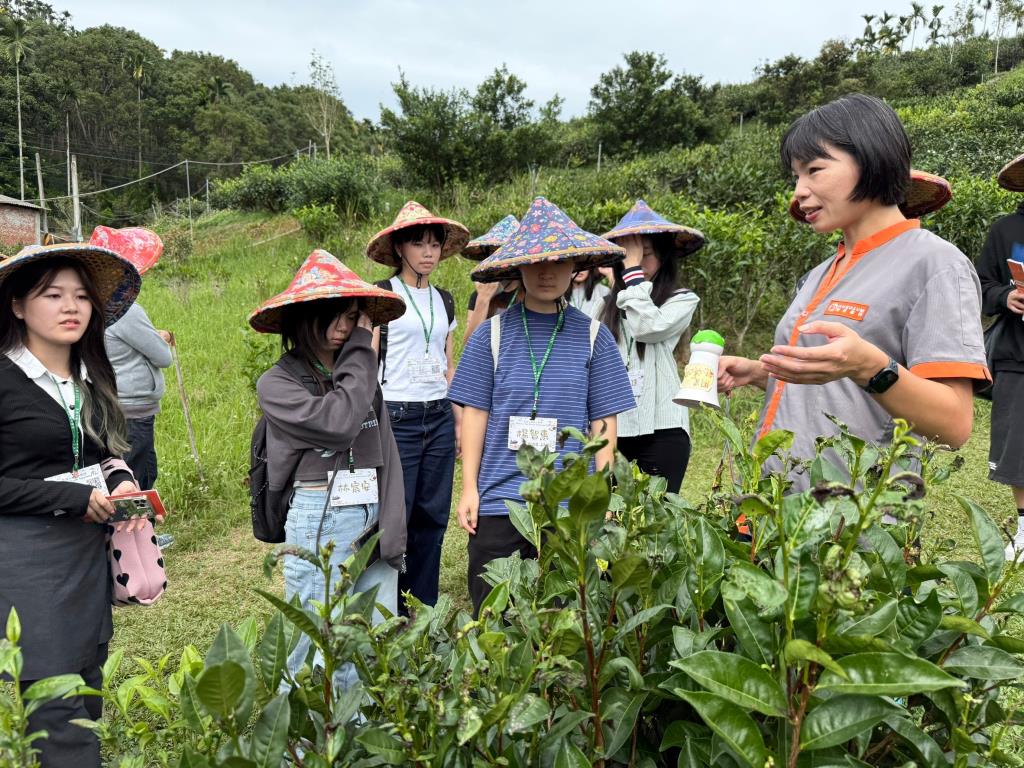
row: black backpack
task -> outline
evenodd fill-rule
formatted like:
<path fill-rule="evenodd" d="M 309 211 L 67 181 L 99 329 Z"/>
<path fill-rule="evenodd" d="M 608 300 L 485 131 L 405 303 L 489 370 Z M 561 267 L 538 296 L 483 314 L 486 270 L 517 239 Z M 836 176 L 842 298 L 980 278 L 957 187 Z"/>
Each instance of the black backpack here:
<path fill-rule="evenodd" d="M 269 543 L 280 543 L 285 541 L 285 525 L 292 482 L 297 465 L 290 468 L 288 481 L 280 492 L 269 489 L 267 445 L 266 437 L 267 423 L 265 416 L 261 416 L 254 429 L 251 442 L 249 480 L 251 516 L 254 537 L 258 540 Z M 323 394 L 320 382 L 302 361 L 290 354 L 285 354 L 275 363 L 297 381 L 301 382 L 311 394 Z"/>
<path fill-rule="evenodd" d="M 386 359 L 388 340 L 388 325 L 384 324 L 380 326 L 379 352 L 378 357 L 380 374 L 379 379 L 381 384 L 386 384 Z M 455 319 L 455 306 L 454 299 L 451 293 L 439 287 L 433 286 L 440 294 L 448 319 L 448 328 Z M 393 291 L 390 278 L 374 283 L 378 287 L 386 290 Z"/>

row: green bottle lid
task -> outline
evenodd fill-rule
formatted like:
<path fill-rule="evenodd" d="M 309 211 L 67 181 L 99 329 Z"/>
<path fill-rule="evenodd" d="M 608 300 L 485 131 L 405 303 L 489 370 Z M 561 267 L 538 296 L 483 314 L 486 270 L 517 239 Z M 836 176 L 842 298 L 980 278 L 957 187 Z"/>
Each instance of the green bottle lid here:
<path fill-rule="evenodd" d="M 691 341 L 692 344 L 701 343 L 711 343 L 723 348 L 725 343 L 724 339 L 720 334 L 713 330 L 707 329 L 698 331 L 692 338 Z"/>

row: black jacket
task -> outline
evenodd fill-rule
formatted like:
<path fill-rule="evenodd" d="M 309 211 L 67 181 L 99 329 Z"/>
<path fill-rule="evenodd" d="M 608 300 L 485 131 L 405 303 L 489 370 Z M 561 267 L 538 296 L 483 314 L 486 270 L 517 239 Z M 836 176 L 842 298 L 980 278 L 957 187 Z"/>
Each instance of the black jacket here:
<path fill-rule="evenodd" d="M 1000 333 L 993 352 L 993 372 L 1000 371 L 1024 372 L 1024 322 L 1021 317 L 1008 309 L 1006 299 L 1013 287 L 1006 259 L 1013 257 L 1014 245 L 1018 244 L 1018 259 L 1024 258 L 1021 254 L 1024 249 L 1024 202 L 1016 212 L 1001 218 L 993 223 L 976 266 L 982 289 L 982 309 L 985 315 L 1006 315 L 1004 327 Z"/>

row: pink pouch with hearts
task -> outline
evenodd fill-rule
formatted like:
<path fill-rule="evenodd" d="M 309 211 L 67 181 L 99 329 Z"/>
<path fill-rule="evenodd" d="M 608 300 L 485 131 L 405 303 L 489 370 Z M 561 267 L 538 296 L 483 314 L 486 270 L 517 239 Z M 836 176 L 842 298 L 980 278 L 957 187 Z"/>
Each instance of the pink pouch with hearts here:
<path fill-rule="evenodd" d="M 148 519 L 142 527 L 132 533 L 118 531 L 111 527 L 107 543 L 109 564 L 112 583 L 112 604 L 116 606 L 151 605 L 162 595 L 167 585 L 163 559 L 152 524 Z M 125 463 L 118 459 L 109 459 L 100 464 L 106 478 L 115 471 L 130 471 Z"/>

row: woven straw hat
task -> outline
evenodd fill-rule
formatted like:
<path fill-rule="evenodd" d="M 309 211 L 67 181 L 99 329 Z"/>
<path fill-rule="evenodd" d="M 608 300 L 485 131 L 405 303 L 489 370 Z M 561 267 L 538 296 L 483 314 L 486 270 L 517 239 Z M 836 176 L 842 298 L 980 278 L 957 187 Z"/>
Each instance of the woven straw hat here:
<path fill-rule="evenodd" d="M 1016 158 L 1005 165 L 999 172 L 997 176 L 997 181 L 1000 186 L 1009 191 L 1016 192 L 1024 192 L 1024 155 L 1021 155 Z"/>
<path fill-rule="evenodd" d="M 359 298 L 362 309 L 369 315 L 374 325 L 385 324 L 405 313 L 405 303 L 397 294 L 366 282 L 327 251 L 318 248 L 312 252 L 299 268 L 287 289 L 265 302 L 249 315 L 249 323 L 254 330 L 264 333 L 281 333 L 281 317 L 286 306 L 320 300 L 344 298 Z"/>
<path fill-rule="evenodd" d="M 376 262 L 392 267 L 398 267 L 398 259 L 392 241 L 392 234 L 401 229 L 415 226 L 436 224 L 442 226 L 445 232 L 445 237 L 442 245 L 441 260 L 461 251 L 469 240 L 470 234 L 468 229 L 459 222 L 436 216 L 423 206 L 415 201 L 408 201 L 399 212 L 392 224 L 376 234 L 369 242 L 366 249 L 367 256 Z"/>
<path fill-rule="evenodd" d="M 99 295 L 100 302 L 104 307 L 104 325 L 109 326 L 122 317 L 136 299 L 141 288 L 141 276 L 132 263 L 111 250 L 86 243 L 67 243 L 61 244 L 27 246 L 15 255 L 0 262 L 0 283 L 19 269 L 34 262 L 61 257 L 80 262 L 89 272 Z"/>
<path fill-rule="evenodd" d="M 622 259 L 626 252 L 614 243 L 581 229 L 558 207 L 543 197 L 537 197 L 522 220 L 519 227 L 509 240 L 474 269 L 470 276 L 477 282 L 493 282 L 510 279 L 520 279 L 519 268 L 524 265 L 545 262 L 574 261 L 578 269 L 588 269 L 605 265 Z"/>
<path fill-rule="evenodd" d="M 508 215 L 495 224 L 483 235 L 470 241 L 463 249 L 461 255 L 479 261 L 490 255 L 507 242 L 519 227 L 519 222 L 513 215 Z"/>
<path fill-rule="evenodd" d="M 648 206 L 644 200 L 638 199 L 632 208 L 627 212 L 613 229 L 602 236 L 613 242 L 620 238 L 635 235 L 646 235 L 666 233 L 672 235 L 675 256 L 682 258 L 695 252 L 705 245 L 705 237 L 699 230 L 670 222 Z"/>
<path fill-rule="evenodd" d="M 145 228 L 135 227 L 116 229 L 100 225 L 95 228 L 90 239 L 90 244 L 102 247 L 112 251 L 131 262 L 141 275 L 157 263 L 165 248 L 160 237 L 154 232 Z"/>
<path fill-rule="evenodd" d="M 907 198 L 899 207 L 904 216 L 909 219 L 919 218 L 942 208 L 952 199 L 951 187 L 948 181 L 942 177 L 922 171 L 911 169 L 911 181 L 907 193 Z M 806 223 L 806 219 L 795 198 L 790 201 L 789 212 L 792 218 L 801 223 Z"/>

